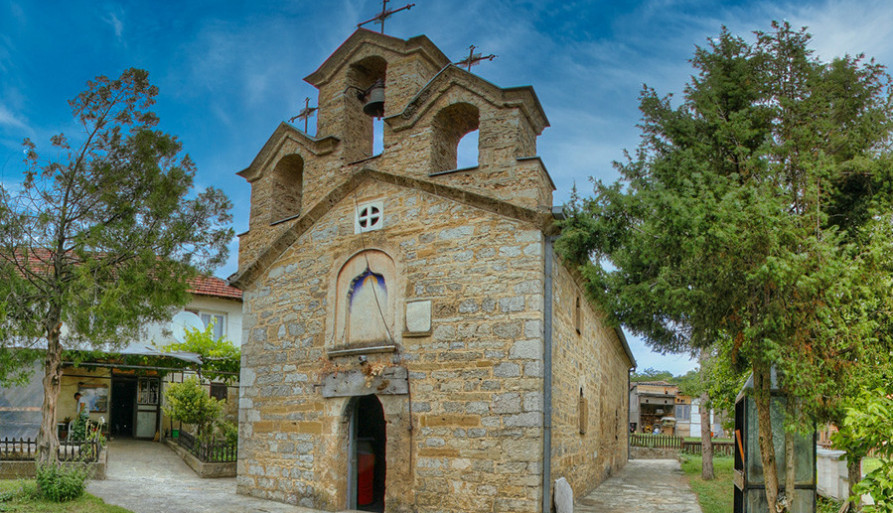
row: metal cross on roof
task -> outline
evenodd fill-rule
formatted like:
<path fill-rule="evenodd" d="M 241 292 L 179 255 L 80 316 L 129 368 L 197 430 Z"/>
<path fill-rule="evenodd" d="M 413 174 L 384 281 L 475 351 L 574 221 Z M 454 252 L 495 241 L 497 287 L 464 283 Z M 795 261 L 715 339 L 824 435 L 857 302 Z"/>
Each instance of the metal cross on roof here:
<path fill-rule="evenodd" d="M 482 61 L 487 60 L 491 61 L 498 56 L 491 54 L 483 57 L 481 53 L 474 54 L 475 46 L 471 44 L 469 55 L 466 59 L 453 63 L 458 66 L 466 67 L 467 71 L 471 72 L 471 67 L 478 64 Z"/>
<path fill-rule="evenodd" d="M 380 25 L 380 32 L 384 34 L 384 27 L 385 19 L 398 12 L 404 10 L 409 10 L 416 4 L 412 3 L 400 8 L 392 10 L 388 10 L 387 7 L 389 0 L 382 0 L 382 11 L 374 17 L 361 23 L 357 24 L 358 28 L 368 23 L 377 21 Z"/>
<path fill-rule="evenodd" d="M 309 102 L 310 98 L 308 96 L 305 100 L 305 107 L 295 116 L 289 119 L 290 123 L 297 119 L 304 119 L 305 130 L 304 128 L 305 135 L 308 131 L 308 122 L 309 118 L 313 113 L 314 111 L 318 110 L 318 107 L 309 107 Z"/>

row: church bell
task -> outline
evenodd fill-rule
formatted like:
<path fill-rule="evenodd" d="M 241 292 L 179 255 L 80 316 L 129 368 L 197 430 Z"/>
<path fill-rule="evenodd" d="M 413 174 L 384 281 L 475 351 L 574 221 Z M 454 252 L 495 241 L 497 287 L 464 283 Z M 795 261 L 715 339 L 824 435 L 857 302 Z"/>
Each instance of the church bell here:
<path fill-rule="evenodd" d="M 367 91 L 365 97 L 366 102 L 363 107 L 363 112 L 370 117 L 381 117 L 384 112 L 385 90 L 385 85 L 383 80 L 377 80 Z"/>

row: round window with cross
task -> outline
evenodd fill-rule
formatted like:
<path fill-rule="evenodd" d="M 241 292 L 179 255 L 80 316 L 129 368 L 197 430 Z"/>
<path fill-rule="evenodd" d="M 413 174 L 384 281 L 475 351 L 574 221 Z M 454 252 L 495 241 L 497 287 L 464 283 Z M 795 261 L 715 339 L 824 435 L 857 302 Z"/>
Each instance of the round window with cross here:
<path fill-rule="evenodd" d="M 356 211 L 355 228 L 356 233 L 366 232 L 367 231 L 376 230 L 381 228 L 383 215 L 382 206 L 381 202 L 374 202 L 358 206 Z"/>

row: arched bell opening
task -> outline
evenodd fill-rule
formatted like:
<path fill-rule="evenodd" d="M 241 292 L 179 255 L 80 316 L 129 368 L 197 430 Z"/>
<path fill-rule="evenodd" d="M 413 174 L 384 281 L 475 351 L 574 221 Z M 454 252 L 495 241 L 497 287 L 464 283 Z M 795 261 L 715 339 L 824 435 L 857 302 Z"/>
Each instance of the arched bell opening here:
<path fill-rule="evenodd" d="M 387 62 L 384 58 L 377 56 L 369 56 L 350 65 L 347 75 L 348 84 L 345 93 L 355 98 L 349 98 L 346 105 L 348 120 L 350 127 L 351 137 L 345 141 L 352 145 L 350 159 L 357 160 L 370 157 L 382 151 L 383 127 L 381 120 L 386 108 L 385 97 Z"/>
<path fill-rule="evenodd" d="M 459 145 L 465 136 L 473 132 L 477 135 L 480 123 L 480 110 L 475 106 L 468 103 L 454 103 L 444 108 L 434 116 L 432 125 L 433 129 L 432 151 L 431 160 L 433 173 L 457 169 L 458 163 Z M 476 142 L 473 147 L 467 148 L 463 143 L 463 167 L 473 167 L 478 165 L 479 157 L 479 143 L 475 137 L 470 138 Z"/>
<path fill-rule="evenodd" d="M 270 223 L 274 223 L 298 215 L 301 209 L 302 197 L 304 159 L 298 154 L 289 154 L 279 160 L 273 170 L 271 181 Z"/>

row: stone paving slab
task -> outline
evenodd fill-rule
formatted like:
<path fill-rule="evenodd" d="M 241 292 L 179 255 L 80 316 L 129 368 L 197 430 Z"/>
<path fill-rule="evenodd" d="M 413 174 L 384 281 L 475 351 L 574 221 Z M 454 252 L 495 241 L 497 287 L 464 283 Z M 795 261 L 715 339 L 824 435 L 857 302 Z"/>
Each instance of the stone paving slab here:
<path fill-rule="evenodd" d="M 604 482 L 590 494 L 576 500 L 574 513 L 703 513 L 692 491 L 677 460 L 629 460 L 620 473 Z"/>
<path fill-rule="evenodd" d="M 236 478 L 200 478 L 171 449 L 160 443 L 130 440 L 115 440 L 109 443 L 109 457 L 106 480 L 89 481 L 87 488 L 88 492 L 101 498 L 107 503 L 124 507 L 136 513 L 287 513 L 322 513 L 318 511 L 277 502 L 236 494 Z"/>

